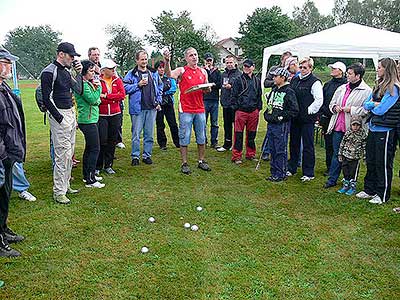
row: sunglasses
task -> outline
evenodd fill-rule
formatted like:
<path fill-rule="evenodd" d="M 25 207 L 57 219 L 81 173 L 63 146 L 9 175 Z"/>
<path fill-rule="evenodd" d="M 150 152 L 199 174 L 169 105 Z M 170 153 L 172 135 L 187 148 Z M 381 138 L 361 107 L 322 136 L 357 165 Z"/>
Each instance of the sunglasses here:
<path fill-rule="evenodd" d="M 309 69 L 309 67 L 304 66 L 300 66 L 299 69 Z"/>
<path fill-rule="evenodd" d="M 253 67 L 252 66 L 252 65 L 242 65 L 247 68 Z"/>
<path fill-rule="evenodd" d="M 212 62 L 214 60 L 210 58 L 211 59 L 206 59 L 207 62 Z"/>

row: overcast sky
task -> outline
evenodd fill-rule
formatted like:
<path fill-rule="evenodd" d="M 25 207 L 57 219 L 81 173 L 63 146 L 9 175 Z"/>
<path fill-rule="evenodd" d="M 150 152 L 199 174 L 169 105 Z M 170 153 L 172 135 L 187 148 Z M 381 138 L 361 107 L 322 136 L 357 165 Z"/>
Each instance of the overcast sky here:
<path fill-rule="evenodd" d="M 6 33 L 18 26 L 48 24 L 54 29 L 63 33 L 62 37 L 63 41 L 68 41 L 75 44 L 77 52 L 86 56 L 87 49 L 91 46 L 98 46 L 103 54 L 106 50 L 107 37 L 104 32 L 104 27 L 109 24 L 119 23 L 126 24 L 135 35 L 141 38 L 152 28 L 151 17 L 156 17 L 164 10 L 171 10 L 177 12 L 184 10 L 189 11 L 196 27 L 209 23 L 214 29 L 219 39 L 238 36 L 239 22 L 246 20 L 247 15 L 251 14 L 258 7 L 271 7 L 276 4 L 281 7 L 284 13 L 291 15 L 294 6 L 301 6 L 306 0 L 249 0 L 245 1 L 209 0 L 194 1 L 190 0 L 183 1 L 173 0 L 154 0 L 146 1 L 124 0 L 93 1 L 77 0 L 56 1 L 44 0 L 0 0 L 0 40 L 3 44 Z M 329 14 L 333 7 L 333 0 L 313 0 L 321 14 Z"/>

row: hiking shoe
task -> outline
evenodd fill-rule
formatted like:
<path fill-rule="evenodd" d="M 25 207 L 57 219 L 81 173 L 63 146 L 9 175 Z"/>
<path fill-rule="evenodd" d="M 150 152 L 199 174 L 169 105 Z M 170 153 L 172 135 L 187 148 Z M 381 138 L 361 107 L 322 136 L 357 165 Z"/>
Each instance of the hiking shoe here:
<path fill-rule="evenodd" d="M 187 163 L 183 163 L 181 166 L 181 171 L 184 175 L 185 174 L 189 175 L 191 172 L 189 165 Z"/>
<path fill-rule="evenodd" d="M 22 192 L 18 195 L 20 199 L 26 200 L 30 202 L 36 201 L 37 200 L 35 196 L 34 196 L 29 192 L 26 190 Z"/>
<path fill-rule="evenodd" d="M 313 177 L 306 176 L 302 176 L 301 179 L 302 182 L 307 182 L 312 180 L 316 178 L 312 176 Z"/>
<path fill-rule="evenodd" d="M 365 192 L 366 191 L 362 191 L 356 194 L 356 196 L 357 198 L 366 199 L 374 198 L 376 195 L 370 195 Z"/>
<path fill-rule="evenodd" d="M 207 163 L 206 161 L 202 160 L 201 159 L 198 163 L 198 168 L 199 168 L 205 171 L 211 171 L 211 169 Z"/>
<path fill-rule="evenodd" d="M 244 162 L 242 160 L 238 159 L 239 160 L 234 160 L 233 163 L 237 164 L 235 165 L 240 165 Z"/>
<path fill-rule="evenodd" d="M 53 195 L 53 199 L 58 203 L 63 204 L 69 204 L 71 201 L 65 196 L 67 195 Z"/>
<path fill-rule="evenodd" d="M 140 163 L 139 159 L 137 158 L 133 158 L 131 162 L 131 166 L 138 166 Z"/>
<path fill-rule="evenodd" d="M 15 243 L 23 241 L 25 239 L 24 237 L 13 232 L 10 228 L 6 227 L 3 234 L 8 243 Z"/>
<path fill-rule="evenodd" d="M 21 256 L 21 253 L 16 250 L 12 249 L 9 245 L 5 236 L 2 232 L 0 235 L 0 257 L 17 257 Z"/>
<path fill-rule="evenodd" d="M 153 163 L 153 162 L 151 158 L 152 157 L 147 157 L 142 160 L 143 162 L 144 163 L 148 165 L 154 164 Z"/>
<path fill-rule="evenodd" d="M 24 237 L 13 232 L 10 228 L 6 227 L 6 228 L 3 233 L 4 236 L 8 243 L 15 243 L 23 241 L 25 239 Z"/>
<path fill-rule="evenodd" d="M 106 168 L 105 167 L 104 171 L 106 174 L 111 175 L 115 174 L 116 172 L 110 167 Z"/>
<path fill-rule="evenodd" d="M 381 198 L 377 195 L 375 195 L 370 201 L 369 199 L 369 203 L 376 204 L 383 204 L 383 202 Z"/>
<path fill-rule="evenodd" d="M 120 149 L 125 149 L 126 147 L 124 143 L 120 142 L 116 144 L 116 147 Z"/>
<path fill-rule="evenodd" d="M 88 188 L 101 188 L 105 187 L 105 184 L 101 183 L 97 181 L 91 184 L 86 184 L 85 186 Z"/>
<path fill-rule="evenodd" d="M 79 193 L 79 190 L 77 189 L 73 189 L 70 187 L 68 187 L 67 192 L 67 194 L 75 194 Z"/>

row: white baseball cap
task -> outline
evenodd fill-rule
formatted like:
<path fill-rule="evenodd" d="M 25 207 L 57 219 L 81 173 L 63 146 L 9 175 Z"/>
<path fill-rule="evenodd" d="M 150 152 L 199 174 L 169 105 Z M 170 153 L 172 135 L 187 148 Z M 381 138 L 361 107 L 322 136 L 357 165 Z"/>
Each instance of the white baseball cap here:
<path fill-rule="evenodd" d="M 346 69 L 346 65 L 342 62 L 338 61 L 333 64 L 330 64 L 327 66 L 333 69 L 340 69 L 343 73 L 343 74 L 345 73 L 347 68 Z"/>
<path fill-rule="evenodd" d="M 113 60 L 109 59 L 105 59 L 100 62 L 101 64 L 101 69 L 107 68 L 112 69 L 116 67 L 117 65 Z"/>

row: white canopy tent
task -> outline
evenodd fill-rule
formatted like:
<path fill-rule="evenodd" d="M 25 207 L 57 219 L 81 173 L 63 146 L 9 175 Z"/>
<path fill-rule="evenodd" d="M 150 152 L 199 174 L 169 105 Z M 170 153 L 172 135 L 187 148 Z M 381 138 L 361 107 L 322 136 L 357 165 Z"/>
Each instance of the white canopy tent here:
<path fill-rule="evenodd" d="M 286 42 L 269 47 L 264 48 L 262 71 L 262 81 L 264 81 L 268 67 L 268 61 L 271 55 L 280 55 L 286 51 L 291 51 L 293 55 L 297 56 L 301 58 L 306 56 L 317 57 L 363 58 L 369 58 L 373 60 L 375 67 L 377 67 L 379 59 L 385 57 L 400 58 L 400 33 L 391 32 L 349 22 L 329 29 L 290 40 Z"/>

